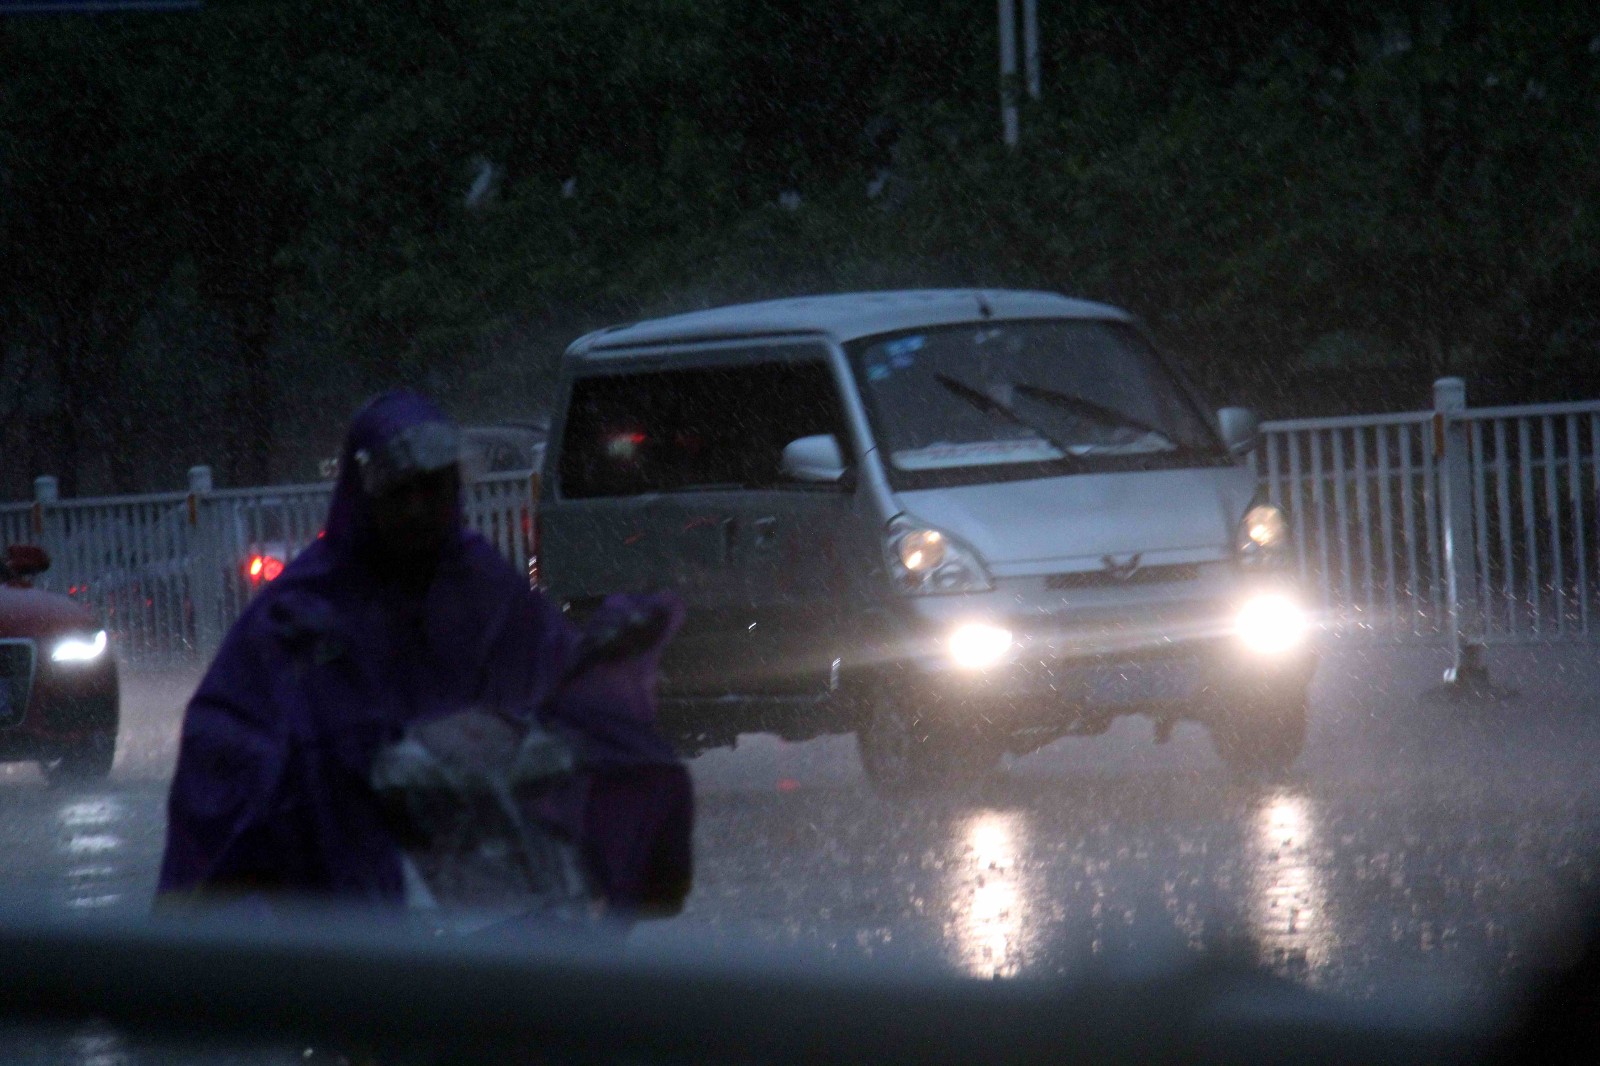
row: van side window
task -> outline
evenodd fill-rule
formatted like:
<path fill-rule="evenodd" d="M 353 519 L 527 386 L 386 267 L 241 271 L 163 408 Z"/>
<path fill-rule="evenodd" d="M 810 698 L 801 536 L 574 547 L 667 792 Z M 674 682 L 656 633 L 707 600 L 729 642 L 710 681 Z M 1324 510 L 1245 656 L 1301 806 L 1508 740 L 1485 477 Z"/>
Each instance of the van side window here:
<path fill-rule="evenodd" d="M 559 471 L 561 496 L 572 498 L 634 495 L 647 493 L 723 489 L 797 488 L 780 476 L 783 447 L 800 437 L 831 432 L 844 441 L 842 411 L 833 377 L 822 362 L 770 362 L 752 365 L 671 370 L 580 378 L 575 382 L 567 418 Z"/>

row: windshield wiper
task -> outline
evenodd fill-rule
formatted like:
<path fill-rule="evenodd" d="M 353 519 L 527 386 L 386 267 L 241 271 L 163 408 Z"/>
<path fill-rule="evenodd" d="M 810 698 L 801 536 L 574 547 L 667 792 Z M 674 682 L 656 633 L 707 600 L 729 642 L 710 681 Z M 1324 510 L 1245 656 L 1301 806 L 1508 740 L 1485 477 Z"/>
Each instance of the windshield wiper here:
<path fill-rule="evenodd" d="M 1012 383 L 1012 389 L 1022 395 L 1095 421 L 1110 429 L 1128 429 L 1160 437 L 1171 448 L 1181 450 L 1179 445 L 1169 434 L 1158 428 L 1124 413 L 1077 396 L 1044 387 L 1023 383 Z"/>
<path fill-rule="evenodd" d="M 1019 415 L 1009 407 L 977 389 L 943 373 L 934 373 L 933 378 L 944 388 L 980 410 L 997 416 L 1032 433 L 1061 454 L 1061 460 L 1076 465 L 1081 465 L 1067 445 L 1040 427 Z"/>

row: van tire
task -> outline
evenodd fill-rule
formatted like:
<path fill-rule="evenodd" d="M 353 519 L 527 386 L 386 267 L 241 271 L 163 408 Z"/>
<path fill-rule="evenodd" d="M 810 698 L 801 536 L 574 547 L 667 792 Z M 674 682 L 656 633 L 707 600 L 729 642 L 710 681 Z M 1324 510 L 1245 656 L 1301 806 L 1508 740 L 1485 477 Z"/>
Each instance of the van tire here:
<path fill-rule="evenodd" d="M 1212 720 L 1209 730 L 1213 745 L 1225 767 L 1237 778 L 1281 777 L 1288 772 L 1303 750 L 1307 729 L 1307 693 L 1301 692 L 1263 694 L 1231 705 Z"/>

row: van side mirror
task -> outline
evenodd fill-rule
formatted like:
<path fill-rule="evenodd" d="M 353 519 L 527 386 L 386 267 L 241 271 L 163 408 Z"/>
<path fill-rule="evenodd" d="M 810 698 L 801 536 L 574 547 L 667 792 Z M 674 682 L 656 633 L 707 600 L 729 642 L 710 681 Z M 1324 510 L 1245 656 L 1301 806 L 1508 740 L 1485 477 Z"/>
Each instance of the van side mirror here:
<path fill-rule="evenodd" d="M 782 450 L 781 473 L 789 480 L 811 484 L 843 484 L 846 476 L 845 465 L 837 439 L 831 433 L 801 438 L 791 442 Z"/>
<path fill-rule="evenodd" d="M 1219 410 L 1217 415 L 1219 426 L 1224 443 L 1230 452 L 1237 456 L 1242 456 L 1254 450 L 1259 443 L 1260 429 L 1260 419 L 1252 409 L 1240 407 L 1227 407 Z"/>

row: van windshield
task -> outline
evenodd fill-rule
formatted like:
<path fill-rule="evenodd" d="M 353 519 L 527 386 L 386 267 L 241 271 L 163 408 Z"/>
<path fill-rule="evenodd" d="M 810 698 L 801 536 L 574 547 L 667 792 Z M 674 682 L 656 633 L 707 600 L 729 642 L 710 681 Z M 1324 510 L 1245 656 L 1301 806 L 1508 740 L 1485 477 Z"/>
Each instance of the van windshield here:
<path fill-rule="evenodd" d="M 909 487 L 1001 480 L 1080 472 L 1214 464 L 1230 460 L 1194 403 L 1135 329 L 1121 323 L 1102 321 L 1031 321 L 966 325 L 869 339 L 853 346 L 852 359 L 874 428 L 895 480 Z"/>

